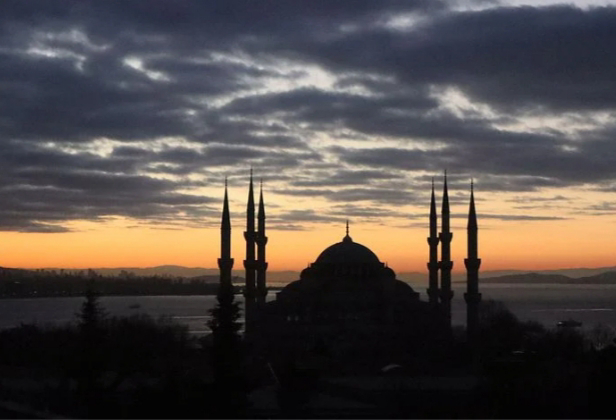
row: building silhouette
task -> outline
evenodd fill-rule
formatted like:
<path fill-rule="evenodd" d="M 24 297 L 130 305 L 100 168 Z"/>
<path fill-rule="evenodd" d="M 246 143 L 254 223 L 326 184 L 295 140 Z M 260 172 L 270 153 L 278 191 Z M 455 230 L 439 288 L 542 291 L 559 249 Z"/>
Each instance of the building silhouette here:
<path fill-rule="evenodd" d="M 290 283 L 277 294 L 275 300 L 266 303 L 267 281 L 265 204 L 261 182 L 256 231 L 253 177 L 252 169 L 250 174 L 245 237 L 246 245 L 244 298 L 245 296 L 245 339 L 267 354 L 269 360 L 295 359 L 309 364 L 320 358 L 335 362 L 338 369 L 344 366 L 356 371 L 359 365 L 371 369 L 392 361 L 419 356 L 422 352 L 427 357 L 451 338 L 451 301 L 453 297 L 451 282 L 451 245 L 453 234 L 450 229 L 450 213 L 446 173 L 444 177 L 440 233 L 437 224 L 436 201 L 433 180 L 429 218 L 428 301 L 422 301 L 418 293 L 406 283 L 397 279 L 394 271 L 379 259 L 373 251 L 352 239 L 347 220 L 346 233 L 342 240 L 326 248 L 315 261 L 302 271 L 298 280 Z M 481 297 L 478 284 L 480 261 L 478 257 L 478 231 L 472 182 L 467 232 L 468 248 L 465 264 L 467 272 L 467 290 L 464 296 L 467 307 L 467 331 L 470 343 L 477 332 L 478 310 Z M 229 281 L 233 260 L 230 255 L 230 229 L 227 189 L 225 184 L 221 237 L 220 280 L 222 284 Z"/>

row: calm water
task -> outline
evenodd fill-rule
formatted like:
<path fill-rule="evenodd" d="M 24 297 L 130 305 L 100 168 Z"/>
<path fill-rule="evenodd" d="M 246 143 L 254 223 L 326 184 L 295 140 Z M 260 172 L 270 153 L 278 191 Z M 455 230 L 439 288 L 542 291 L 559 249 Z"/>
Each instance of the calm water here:
<path fill-rule="evenodd" d="M 539 284 L 533 285 L 489 284 L 481 286 L 484 299 L 502 300 L 521 320 L 536 320 L 548 326 L 554 326 L 558 321 L 571 318 L 583 322 L 583 328 L 590 328 L 599 322 L 616 328 L 616 285 L 551 285 Z M 192 333 L 202 334 L 207 332 L 208 311 L 215 305 L 215 296 L 151 296 L 123 297 L 102 297 L 101 302 L 110 315 L 125 316 L 144 312 L 154 317 L 167 316 L 186 325 Z M 0 300 L 0 328 L 9 328 L 23 323 L 54 324 L 73 322 L 75 318 L 75 313 L 79 311 L 83 298 L 47 298 Z M 454 285 L 455 294 L 452 305 L 453 324 L 465 324 L 465 305 L 463 299 L 464 285 Z M 426 299 L 425 286 L 419 285 L 413 287 Z M 269 293 L 268 300 L 274 299 L 275 293 Z M 241 295 L 236 297 L 242 302 Z M 138 308 L 130 307 L 139 304 Z"/>

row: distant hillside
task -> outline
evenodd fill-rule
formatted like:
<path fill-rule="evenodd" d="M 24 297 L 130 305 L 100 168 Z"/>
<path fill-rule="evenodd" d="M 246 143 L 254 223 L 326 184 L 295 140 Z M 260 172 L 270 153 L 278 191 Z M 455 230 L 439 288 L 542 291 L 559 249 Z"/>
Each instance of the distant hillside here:
<path fill-rule="evenodd" d="M 561 283 L 565 284 L 572 283 L 578 283 L 580 280 L 558 274 L 525 273 L 523 274 L 514 274 L 495 277 L 481 278 L 480 282 L 485 283 L 516 283 L 525 284 L 532 283 L 536 284 L 545 283 Z"/>
<path fill-rule="evenodd" d="M 0 299 L 21 298 L 58 297 L 83 296 L 91 280 L 95 281 L 95 290 L 103 295 L 109 296 L 176 295 L 215 295 L 219 287 L 219 275 L 185 277 L 157 274 L 153 275 L 142 275 L 147 270 L 139 270 L 139 274 L 120 269 L 117 275 L 103 276 L 93 270 L 67 270 L 63 269 L 51 270 L 25 270 L 0 267 Z M 238 283 L 242 284 L 243 278 L 233 278 Z"/>
<path fill-rule="evenodd" d="M 484 278 L 480 280 L 482 283 L 495 284 L 504 283 L 517 284 L 616 284 L 616 271 L 610 271 L 591 276 L 575 278 L 559 274 L 527 273 Z"/>
<path fill-rule="evenodd" d="M 158 266 L 141 268 L 137 267 L 100 268 L 93 268 L 91 269 L 104 276 L 115 276 L 119 275 L 123 272 L 133 273 L 137 276 L 152 276 L 189 277 L 193 277 L 213 275 L 217 275 L 220 270 L 212 268 L 211 269 L 198 267 L 187 267 L 175 265 L 162 265 Z M 82 269 L 69 269 L 64 270 L 72 272 L 85 271 Z M 53 270 L 58 271 L 62 269 L 58 268 L 46 268 L 43 270 Z"/>
<path fill-rule="evenodd" d="M 10 268 L 4 267 L 0 267 L 0 276 L 3 277 L 8 275 L 18 277 L 24 276 L 28 276 L 31 272 L 30 270 L 20 269 Z"/>
<path fill-rule="evenodd" d="M 596 283 L 601 284 L 616 283 L 616 267 L 588 268 L 580 268 L 532 271 L 528 270 L 508 270 L 480 271 L 480 278 L 482 283 L 566 283 L 576 284 L 583 283 Z M 211 282 L 217 281 L 219 273 L 219 268 L 189 267 L 174 265 L 163 265 L 159 266 L 142 268 L 134 267 L 103 268 L 92 268 L 98 273 L 105 276 L 117 276 L 123 272 L 132 273 L 137 276 L 159 276 L 197 278 L 202 281 Z M 288 271 L 268 271 L 268 284 L 275 286 L 280 286 L 299 279 L 300 271 L 286 270 Z M 424 285 L 427 281 L 427 272 L 397 272 L 398 278 L 415 286 Z M 452 279 L 455 283 L 464 282 L 467 275 L 463 272 L 453 272 Z M 83 269 L 45 268 L 44 270 L 49 270 L 74 272 L 87 271 Z M 24 270 L 0 267 L 0 270 L 12 270 L 26 276 L 34 270 Z M 235 269 L 232 276 L 244 277 L 244 269 Z"/>
<path fill-rule="evenodd" d="M 96 272 L 104 276 L 115 276 L 119 275 L 123 272 L 132 273 L 137 276 L 164 276 L 175 277 L 198 278 L 208 281 L 215 277 L 217 280 L 219 273 L 219 268 L 187 267 L 175 265 L 160 265 L 162 266 L 147 267 L 143 268 L 133 267 L 101 268 L 91 268 Z M 299 279 L 299 272 L 295 271 L 268 271 L 268 281 L 275 283 L 287 283 Z M 44 268 L 44 270 L 64 271 L 71 272 L 87 271 L 87 269 L 80 269 Z M 237 269 L 232 271 L 233 276 L 244 277 L 244 269 Z"/>
<path fill-rule="evenodd" d="M 572 278 L 590 277 L 607 272 L 616 271 L 616 266 L 607 266 L 609 267 L 587 268 L 575 268 L 565 269 L 543 270 L 505 270 L 483 271 L 479 273 L 482 278 L 495 277 L 499 277 L 509 275 L 517 275 L 535 273 L 549 275 L 553 274 L 566 276 Z"/>
<path fill-rule="evenodd" d="M 594 284 L 616 284 L 616 271 L 610 271 L 602 273 L 592 276 L 579 278 L 577 280 L 583 283 Z"/>

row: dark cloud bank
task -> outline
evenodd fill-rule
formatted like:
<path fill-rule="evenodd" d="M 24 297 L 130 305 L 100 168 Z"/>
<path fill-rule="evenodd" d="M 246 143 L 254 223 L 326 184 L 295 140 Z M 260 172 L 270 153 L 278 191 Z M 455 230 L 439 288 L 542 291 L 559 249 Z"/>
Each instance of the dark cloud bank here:
<path fill-rule="evenodd" d="M 221 200 L 194 193 L 198 187 L 220 185 L 224 174 L 231 175 L 231 183 L 245 182 L 245 169 L 252 165 L 273 185 L 272 192 L 302 197 L 321 196 L 335 204 L 329 214 L 295 211 L 280 214 L 271 221 L 282 229 L 296 229 L 303 221 L 340 222 L 344 212 L 367 218 L 396 216 L 387 206 L 423 202 L 429 182 L 425 174 L 450 169 L 453 188 L 466 188 L 469 175 L 477 178 L 480 190 L 529 192 L 545 188 L 590 184 L 607 191 L 616 181 L 616 126 L 611 116 L 616 106 L 616 7 L 581 9 L 571 6 L 509 8 L 496 6 L 474 11 L 455 11 L 445 1 L 425 0 L 405 1 L 323 0 L 306 2 L 242 1 L 83 0 L 76 3 L 57 0 L 6 0 L 0 3 L 0 229 L 30 232 L 63 232 L 68 220 L 101 220 L 118 215 L 158 224 L 210 224 Z M 532 130 L 523 124 L 528 117 L 562 117 L 564 123 Z M 311 69 L 323 70 L 331 81 L 331 89 L 312 81 Z M 457 108 L 452 92 L 482 106 Z M 500 220 L 519 220 L 520 216 L 494 215 Z M 526 216 L 528 220 L 547 220 L 552 218 Z M 572 130 L 567 121 L 585 128 Z"/>

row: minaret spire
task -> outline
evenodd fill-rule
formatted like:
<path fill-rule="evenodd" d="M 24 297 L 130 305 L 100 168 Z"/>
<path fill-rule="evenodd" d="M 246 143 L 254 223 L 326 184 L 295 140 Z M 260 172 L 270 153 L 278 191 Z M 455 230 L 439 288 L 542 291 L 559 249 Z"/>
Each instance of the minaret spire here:
<path fill-rule="evenodd" d="M 443 192 L 442 213 L 442 228 L 444 232 L 448 232 L 450 229 L 450 210 L 448 194 L 447 176 L 447 172 L 445 169 L 444 176 Z"/>
<path fill-rule="evenodd" d="M 256 279 L 256 292 L 257 302 L 261 307 L 265 302 L 267 293 L 266 272 L 268 265 L 266 261 L 266 247 L 267 241 L 265 220 L 266 220 L 264 199 L 263 196 L 263 183 L 261 178 L 260 183 L 260 191 L 258 211 L 258 229 L 256 237 L 257 250 Z"/>
<path fill-rule="evenodd" d="M 482 261 L 478 257 L 478 229 L 474 198 L 474 187 L 472 179 L 471 181 L 471 191 L 467 229 L 467 258 L 464 260 L 467 273 L 467 291 L 464 296 L 467 306 L 467 333 L 469 341 L 473 344 L 477 336 L 479 317 L 478 311 L 481 300 L 481 293 L 479 293 L 479 269 Z"/>
<path fill-rule="evenodd" d="M 249 335 L 253 332 L 255 320 L 255 294 L 256 290 L 255 279 L 255 271 L 256 267 L 255 254 L 255 243 L 256 239 L 255 224 L 255 212 L 253 182 L 253 173 L 251 167 L 250 172 L 249 191 L 248 195 L 246 231 L 244 233 L 246 244 L 246 257 L 244 261 L 245 273 L 245 287 L 244 291 L 245 301 L 245 334 Z"/>
<path fill-rule="evenodd" d="M 224 193 L 223 208 L 221 228 L 224 231 L 230 231 L 231 227 L 230 220 L 230 215 L 228 199 L 228 182 L 225 176 L 225 186 Z"/>
<path fill-rule="evenodd" d="M 222 217 L 221 226 L 221 255 L 218 261 L 220 272 L 220 283 L 221 287 L 231 287 L 231 272 L 233 265 L 233 260 L 231 257 L 231 228 L 229 207 L 227 185 L 227 179 L 225 176 L 225 186 Z"/>
<path fill-rule="evenodd" d="M 264 231 L 265 213 L 264 201 L 263 196 L 263 182 L 261 178 L 260 180 L 260 192 L 259 197 L 258 214 L 257 218 L 258 220 L 258 230 L 259 232 Z"/>
<path fill-rule="evenodd" d="M 451 326 L 451 300 L 453 297 L 453 293 L 451 285 L 451 273 L 453 266 L 451 259 L 451 250 L 450 246 L 453 236 L 450 230 L 450 213 L 447 182 L 447 171 L 445 171 L 444 178 L 442 212 L 442 230 L 439 236 L 441 247 L 441 260 L 438 265 L 441 271 L 440 298 L 440 305 L 446 320 L 446 325 L 450 330 Z"/>
<path fill-rule="evenodd" d="M 438 288 L 438 272 L 439 268 L 438 257 L 438 248 L 439 238 L 437 234 L 437 217 L 434 186 L 434 178 L 432 178 L 431 200 L 430 204 L 429 227 L 429 236 L 427 239 L 429 246 L 429 261 L 427 265 L 429 272 L 429 286 L 427 292 L 429 297 L 429 301 L 434 308 L 438 306 L 439 293 Z"/>
<path fill-rule="evenodd" d="M 253 179 L 253 173 L 251 167 L 250 171 L 249 190 L 247 208 L 247 228 L 249 231 L 251 226 L 254 231 L 254 202 Z"/>
<path fill-rule="evenodd" d="M 474 183 L 472 179 L 471 180 L 471 192 L 469 209 L 468 228 L 469 229 L 473 229 L 477 230 L 478 226 L 477 223 L 477 219 L 475 207 L 474 196 Z M 475 244 L 475 254 L 477 251 L 477 244 Z"/>

